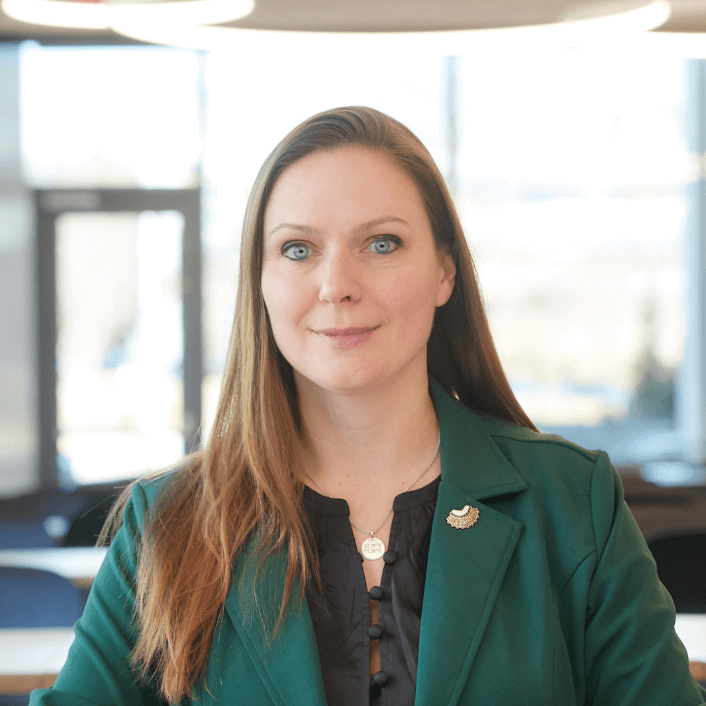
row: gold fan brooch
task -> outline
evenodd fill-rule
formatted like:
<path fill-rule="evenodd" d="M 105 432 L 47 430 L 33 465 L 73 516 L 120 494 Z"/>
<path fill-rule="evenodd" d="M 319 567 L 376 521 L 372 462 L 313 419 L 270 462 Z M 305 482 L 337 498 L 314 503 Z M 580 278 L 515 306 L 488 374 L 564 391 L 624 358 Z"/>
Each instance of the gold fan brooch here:
<path fill-rule="evenodd" d="M 479 510 L 468 505 L 466 505 L 463 509 L 459 510 L 452 509 L 447 518 L 447 523 L 456 529 L 466 529 L 474 525 L 478 521 L 479 515 Z"/>

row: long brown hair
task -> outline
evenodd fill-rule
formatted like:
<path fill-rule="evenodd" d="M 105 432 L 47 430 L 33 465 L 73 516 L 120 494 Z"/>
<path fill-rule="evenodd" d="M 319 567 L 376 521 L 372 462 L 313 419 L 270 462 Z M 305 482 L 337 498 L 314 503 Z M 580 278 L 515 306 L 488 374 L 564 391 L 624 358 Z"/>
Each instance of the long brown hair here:
<path fill-rule="evenodd" d="M 531 429 L 535 428 L 513 395 L 494 347 L 471 255 L 453 204 L 441 174 L 428 151 L 404 125 L 380 112 L 363 106 L 330 110 L 306 120 L 280 142 L 261 168 L 251 192 L 244 219 L 236 311 L 214 428 L 205 449 L 191 457 L 152 512 L 140 550 L 136 589 L 139 636 L 133 657 L 143 673 L 157 677 L 162 695 L 172 703 L 189 696 L 195 680 L 204 672 L 215 628 L 232 581 L 233 560 L 251 535 L 257 531 L 261 560 L 275 551 L 288 551 L 283 602 L 277 623 L 282 619 L 289 595 L 298 581 L 300 601 L 308 581 L 318 576 L 316 558 L 301 509 L 302 484 L 298 476 L 299 416 L 293 371 L 274 343 L 261 290 L 264 210 L 277 179 L 292 164 L 314 152 L 356 145 L 389 155 L 416 183 L 425 205 L 439 253 L 452 257 L 456 268 L 455 286 L 449 301 L 437 310 L 428 346 L 428 371 L 448 393 L 474 409 Z M 115 506 L 109 532 L 116 532 L 130 487 Z"/>

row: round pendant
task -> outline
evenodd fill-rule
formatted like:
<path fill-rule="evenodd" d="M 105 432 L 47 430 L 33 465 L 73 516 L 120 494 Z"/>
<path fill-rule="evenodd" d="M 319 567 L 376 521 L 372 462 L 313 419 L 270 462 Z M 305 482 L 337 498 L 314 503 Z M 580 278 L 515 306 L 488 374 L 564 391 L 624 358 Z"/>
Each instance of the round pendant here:
<path fill-rule="evenodd" d="M 380 559 L 385 552 L 385 545 L 379 538 L 370 537 L 363 542 L 361 546 L 361 552 L 364 558 L 368 560 L 375 560 Z"/>

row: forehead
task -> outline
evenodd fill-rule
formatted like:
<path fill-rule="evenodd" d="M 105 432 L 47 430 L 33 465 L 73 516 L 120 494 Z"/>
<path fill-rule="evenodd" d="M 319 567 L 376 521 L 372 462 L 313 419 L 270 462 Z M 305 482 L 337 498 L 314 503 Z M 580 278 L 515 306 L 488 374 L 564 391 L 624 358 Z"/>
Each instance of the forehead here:
<path fill-rule="evenodd" d="M 370 219 L 391 215 L 407 220 L 412 219 L 429 224 L 420 192 L 412 178 L 387 154 L 363 147 L 351 146 L 329 151 L 320 151 L 306 156 L 286 169 L 277 180 L 265 209 L 265 233 L 282 220 L 306 219 L 325 220 L 332 218 L 340 220 Z"/>

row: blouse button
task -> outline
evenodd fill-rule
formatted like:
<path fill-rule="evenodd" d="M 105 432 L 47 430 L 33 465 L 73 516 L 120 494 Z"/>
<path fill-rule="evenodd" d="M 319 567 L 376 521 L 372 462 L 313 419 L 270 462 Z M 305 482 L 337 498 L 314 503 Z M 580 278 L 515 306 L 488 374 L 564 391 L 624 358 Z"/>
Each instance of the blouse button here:
<path fill-rule="evenodd" d="M 375 684 L 379 686 L 385 686 L 388 681 L 388 677 L 387 673 L 383 671 L 379 671 L 372 676 L 372 679 Z"/>
<path fill-rule="evenodd" d="M 398 556 L 397 552 L 393 550 L 389 550 L 384 553 L 382 558 L 386 564 L 393 564 L 397 560 Z"/>
<path fill-rule="evenodd" d="M 368 628 L 369 635 L 371 640 L 379 640 L 383 634 L 383 630 L 379 624 L 373 624 Z"/>
<path fill-rule="evenodd" d="M 369 591 L 369 597 L 371 600 L 380 601 L 383 596 L 383 592 L 380 586 L 373 586 Z"/>

